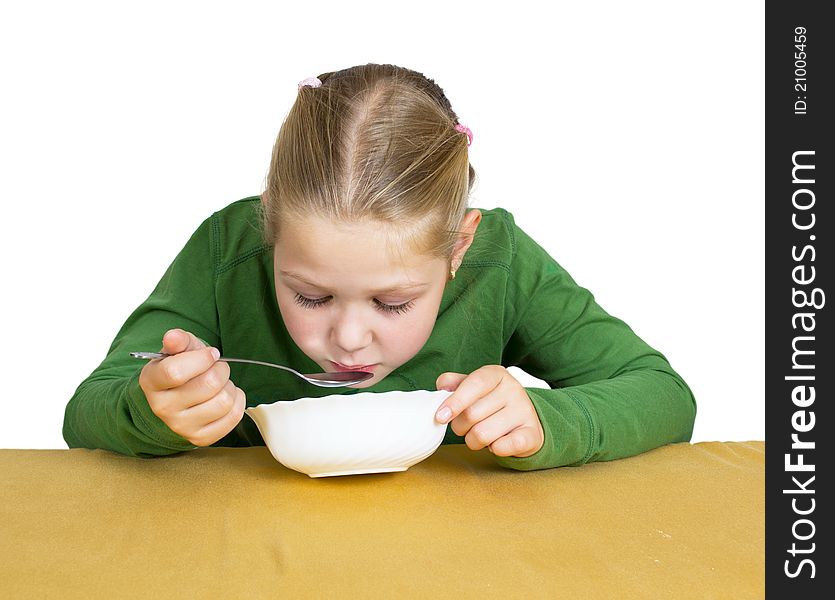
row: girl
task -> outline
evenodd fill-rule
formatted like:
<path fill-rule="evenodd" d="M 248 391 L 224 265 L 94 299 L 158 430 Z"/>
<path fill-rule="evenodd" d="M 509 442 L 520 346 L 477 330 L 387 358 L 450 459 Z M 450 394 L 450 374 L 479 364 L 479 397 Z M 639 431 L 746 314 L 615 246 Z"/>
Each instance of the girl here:
<path fill-rule="evenodd" d="M 149 297 L 125 321 L 102 364 L 82 382 L 66 407 L 63 435 L 70 447 L 103 448 L 135 456 L 164 455 L 204 446 L 245 446 L 265 444 L 252 419 L 242 419 L 245 406 L 335 392 L 259 366 L 218 361 L 219 353 L 286 364 L 302 372 L 367 369 L 374 376 L 344 392 L 437 389 L 454 391 L 437 411 L 438 422 L 450 424 L 443 443 L 466 443 L 473 451 L 488 447 L 501 465 L 524 471 L 627 457 L 667 443 L 690 440 L 696 406 L 690 389 L 662 355 L 637 337 L 625 323 L 610 315 L 516 224 L 504 209 L 467 209 L 475 174 L 467 156 L 473 133 L 461 124 L 440 87 L 419 73 L 391 65 L 367 64 L 304 80 L 276 140 L 264 194 L 234 202 L 202 222 Z M 548 383 L 551 389 L 525 388 L 505 369 L 515 365 Z M 140 365 L 128 352 L 153 349 L 160 341 L 169 357 Z"/>

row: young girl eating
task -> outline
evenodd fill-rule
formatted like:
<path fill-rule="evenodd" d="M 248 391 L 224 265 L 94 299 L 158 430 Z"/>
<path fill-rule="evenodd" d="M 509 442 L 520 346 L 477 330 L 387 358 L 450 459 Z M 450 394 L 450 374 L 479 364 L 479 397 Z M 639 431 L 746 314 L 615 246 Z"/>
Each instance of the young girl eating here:
<path fill-rule="evenodd" d="M 264 445 L 254 421 L 242 418 L 246 406 L 337 393 L 446 389 L 453 392 L 437 410 L 436 420 L 449 426 L 443 443 L 464 443 L 473 450 L 488 448 L 499 464 L 522 471 L 627 457 L 669 443 L 690 440 L 696 411 L 693 393 L 661 353 L 647 345 L 625 323 L 604 311 L 541 246 L 520 229 L 507 209 L 470 209 L 467 201 L 476 175 L 467 155 L 474 134 L 459 121 L 440 87 L 420 73 L 392 65 L 366 64 L 305 79 L 276 139 L 264 193 L 234 202 L 202 222 L 147 299 L 126 320 L 101 364 L 81 383 L 66 407 L 63 435 L 70 447 L 102 448 L 141 457 L 171 454 L 204 446 Z M 368 370 L 374 377 L 346 388 L 326 389 L 262 366 L 218 361 L 220 354 L 288 365 L 303 373 L 345 370 Z M 549 389 L 524 387 L 506 368 L 513 365 L 548 383 Z M 140 364 L 129 353 L 158 348 L 167 357 Z"/>

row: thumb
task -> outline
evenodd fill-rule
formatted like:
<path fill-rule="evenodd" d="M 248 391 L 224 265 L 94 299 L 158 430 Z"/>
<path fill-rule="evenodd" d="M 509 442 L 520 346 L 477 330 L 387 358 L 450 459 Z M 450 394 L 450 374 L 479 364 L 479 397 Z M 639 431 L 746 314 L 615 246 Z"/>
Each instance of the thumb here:
<path fill-rule="evenodd" d="M 189 332 L 179 329 L 171 329 L 164 334 L 163 339 L 163 345 L 162 352 L 168 354 L 177 354 L 186 351 L 196 350 L 206 347 L 201 340 Z"/>
<path fill-rule="evenodd" d="M 440 375 L 436 381 L 436 387 L 438 390 L 455 391 L 460 384 L 467 376 L 466 374 L 451 372 L 447 372 Z"/>

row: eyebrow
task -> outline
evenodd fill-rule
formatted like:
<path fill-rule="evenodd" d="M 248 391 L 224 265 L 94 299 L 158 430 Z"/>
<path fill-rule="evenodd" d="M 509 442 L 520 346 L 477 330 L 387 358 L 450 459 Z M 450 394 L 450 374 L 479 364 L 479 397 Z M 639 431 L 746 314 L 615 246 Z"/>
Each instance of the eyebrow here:
<path fill-rule="evenodd" d="M 428 283 L 401 283 L 384 289 L 373 290 L 373 294 L 411 290 L 428 286 Z M 327 287 L 316 283 L 297 273 L 281 270 L 280 273 L 285 276 L 293 278 L 312 286 L 322 289 L 326 289 Z"/>

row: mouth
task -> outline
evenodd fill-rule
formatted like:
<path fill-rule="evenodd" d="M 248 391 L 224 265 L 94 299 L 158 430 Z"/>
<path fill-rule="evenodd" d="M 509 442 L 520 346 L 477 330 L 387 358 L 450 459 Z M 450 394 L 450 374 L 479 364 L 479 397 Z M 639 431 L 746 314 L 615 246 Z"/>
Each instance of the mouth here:
<path fill-rule="evenodd" d="M 330 360 L 336 371 L 341 372 L 351 371 L 372 372 L 376 368 L 377 364 L 357 366 L 347 366 Z"/>

